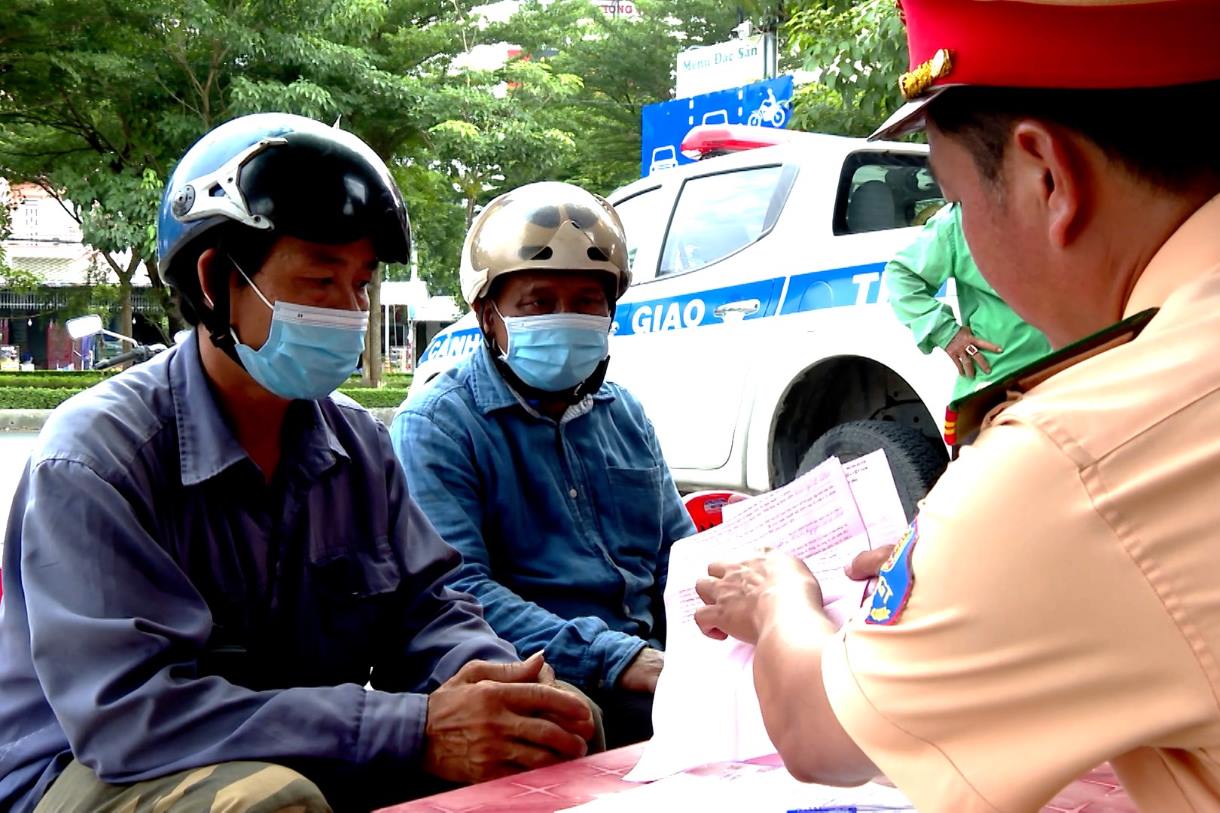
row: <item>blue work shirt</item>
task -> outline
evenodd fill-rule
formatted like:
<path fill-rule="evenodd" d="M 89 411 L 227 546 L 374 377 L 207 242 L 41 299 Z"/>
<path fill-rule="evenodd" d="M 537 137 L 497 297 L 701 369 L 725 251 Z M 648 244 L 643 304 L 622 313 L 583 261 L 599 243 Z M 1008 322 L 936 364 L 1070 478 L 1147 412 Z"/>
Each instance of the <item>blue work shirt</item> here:
<path fill-rule="evenodd" d="M 221 415 L 193 339 L 69 400 L 46 422 L 14 500 L 5 543 L 0 621 L 0 810 L 29 812 L 73 755 L 109 783 L 131 783 L 202 765 L 233 760 L 267 760 L 295 768 L 315 781 L 336 807 L 386 794 L 407 798 L 426 780 L 418 771 L 429 692 L 471 659 L 516 661 L 512 648 L 493 634 L 473 601 L 443 586 L 459 561 L 411 499 L 384 426 L 346 398 L 294 402 L 285 425 L 282 459 L 270 484 L 248 457 Z"/>
<path fill-rule="evenodd" d="M 488 623 L 524 657 L 541 649 L 560 678 L 579 685 L 612 688 L 625 668 L 646 643 L 659 648 L 664 638 L 663 592 L 671 543 L 694 533 L 694 526 L 676 491 L 652 427 L 639 403 L 624 389 L 608 382 L 557 421 L 536 412 L 505 383 L 485 346 L 405 404 L 392 424 L 391 436 L 414 497 L 445 540 L 459 549 L 463 562 L 450 586 L 474 595 L 483 605 Z"/>

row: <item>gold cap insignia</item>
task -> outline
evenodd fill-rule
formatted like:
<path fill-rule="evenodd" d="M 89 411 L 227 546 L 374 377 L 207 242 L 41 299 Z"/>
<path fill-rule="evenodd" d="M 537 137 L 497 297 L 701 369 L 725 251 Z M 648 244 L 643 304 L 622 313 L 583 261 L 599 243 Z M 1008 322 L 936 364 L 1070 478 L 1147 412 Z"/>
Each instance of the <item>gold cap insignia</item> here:
<path fill-rule="evenodd" d="M 930 59 L 900 77 L 899 83 L 904 99 L 910 101 L 924 94 L 935 81 L 949 75 L 952 70 L 952 58 L 949 49 L 938 49 Z"/>

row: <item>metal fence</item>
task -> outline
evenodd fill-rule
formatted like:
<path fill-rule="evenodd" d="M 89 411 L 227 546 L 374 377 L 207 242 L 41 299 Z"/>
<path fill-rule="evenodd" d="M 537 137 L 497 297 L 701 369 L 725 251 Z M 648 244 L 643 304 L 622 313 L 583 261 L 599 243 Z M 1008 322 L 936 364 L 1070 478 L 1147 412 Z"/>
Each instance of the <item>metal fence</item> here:
<path fill-rule="evenodd" d="M 16 291 L 0 288 L 0 311 L 45 312 L 65 307 L 73 300 L 78 302 L 83 289 L 74 287 L 63 288 L 42 288 L 32 291 Z M 132 295 L 133 309 L 137 311 L 153 310 L 159 307 L 149 289 L 134 289 Z"/>

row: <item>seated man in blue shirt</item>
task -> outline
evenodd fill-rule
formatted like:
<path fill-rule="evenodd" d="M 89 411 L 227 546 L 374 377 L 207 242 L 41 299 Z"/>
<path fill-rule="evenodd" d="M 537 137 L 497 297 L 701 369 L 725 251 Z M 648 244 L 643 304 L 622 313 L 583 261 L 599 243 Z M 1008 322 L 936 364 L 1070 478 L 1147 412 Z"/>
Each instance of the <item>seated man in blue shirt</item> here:
<path fill-rule="evenodd" d="M 46 424 L 16 494 L 4 550 L 0 643 L 0 809 L 17 813 L 69 810 L 360 810 L 408 798 L 445 782 L 477 781 L 583 754 L 594 729 L 586 699 L 557 687 L 540 658 L 525 662 L 487 626 L 473 600 L 444 586 L 459 560 L 413 503 L 384 427 L 352 401 L 329 394 L 351 374 L 363 349 L 369 284 L 381 261 L 406 262 L 411 247 L 406 207 L 383 162 L 357 137 L 296 116 L 265 114 L 235 119 L 210 132 L 183 157 L 167 187 L 158 222 L 159 266 L 196 331 L 185 343 L 70 400 Z"/>
<path fill-rule="evenodd" d="M 608 339 L 615 303 L 631 281 L 622 224 L 609 204 L 575 185 L 541 182 L 520 188 L 491 201 L 472 225 L 462 252 L 462 293 L 478 315 L 485 340 L 479 351 L 403 406 L 390 432 L 413 494 L 442 537 L 461 551 L 463 562 L 450 586 L 471 593 L 483 604 L 488 622 L 525 657 L 542 650 L 559 677 L 578 685 L 602 707 L 608 748 L 650 737 L 652 697 L 663 662 L 664 611 L 661 599 L 671 543 L 695 532 L 670 477 L 654 432 L 639 403 L 623 388 L 603 381 L 608 362 Z"/>

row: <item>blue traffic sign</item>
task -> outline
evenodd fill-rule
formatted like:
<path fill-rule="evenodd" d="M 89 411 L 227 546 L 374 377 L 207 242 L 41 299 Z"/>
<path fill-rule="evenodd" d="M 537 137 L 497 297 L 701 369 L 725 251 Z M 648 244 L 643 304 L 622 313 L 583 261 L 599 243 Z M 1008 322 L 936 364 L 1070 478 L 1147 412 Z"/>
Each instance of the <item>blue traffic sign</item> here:
<path fill-rule="evenodd" d="M 788 124 L 793 87 L 792 76 L 787 75 L 741 87 L 648 105 L 642 111 L 641 177 L 694 160 L 681 155 L 680 145 L 689 130 L 700 124 L 746 124 L 783 128 Z"/>

